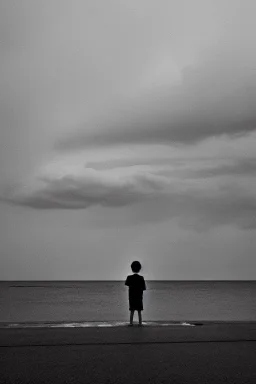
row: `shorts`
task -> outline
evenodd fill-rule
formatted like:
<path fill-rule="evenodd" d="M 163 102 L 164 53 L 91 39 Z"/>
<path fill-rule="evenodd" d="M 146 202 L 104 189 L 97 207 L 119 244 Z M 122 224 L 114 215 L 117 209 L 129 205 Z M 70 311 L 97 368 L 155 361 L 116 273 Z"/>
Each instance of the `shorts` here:
<path fill-rule="evenodd" d="M 129 308 L 130 312 L 132 310 L 142 311 L 143 309 L 143 298 L 142 296 L 138 296 L 134 297 L 133 296 L 129 296 Z"/>

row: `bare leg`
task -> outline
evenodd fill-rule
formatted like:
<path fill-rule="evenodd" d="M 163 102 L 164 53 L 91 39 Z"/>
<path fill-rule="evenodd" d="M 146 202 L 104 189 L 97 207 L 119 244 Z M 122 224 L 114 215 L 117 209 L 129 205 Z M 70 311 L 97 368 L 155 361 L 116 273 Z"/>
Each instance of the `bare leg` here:
<path fill-rule="evenodd" d="M 142 318 L 141 311 L 138 311 L 139 325 L 142 325 Z"/>
<path fill-rule="evenodd" d="M 134 310 L 131 310 L 130 313 L 130 325 L 133 325 L 133 322 Z"/>

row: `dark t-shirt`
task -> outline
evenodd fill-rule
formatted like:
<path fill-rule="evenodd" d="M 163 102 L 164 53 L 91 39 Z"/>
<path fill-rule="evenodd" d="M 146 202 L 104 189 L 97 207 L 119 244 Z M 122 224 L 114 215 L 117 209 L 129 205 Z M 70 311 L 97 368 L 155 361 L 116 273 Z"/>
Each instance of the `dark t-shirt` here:
<path fill-rule="evenodd" d="M 144 277 L 140 275 L 135 273 L 135 274 L 127 276 L 125 283 L 129 288 L 129 295 L 135 296 L 139 295 L 138 296 L 142 295 L 143 291 L 146 290 L 146 286 L 145 282 Z"/>

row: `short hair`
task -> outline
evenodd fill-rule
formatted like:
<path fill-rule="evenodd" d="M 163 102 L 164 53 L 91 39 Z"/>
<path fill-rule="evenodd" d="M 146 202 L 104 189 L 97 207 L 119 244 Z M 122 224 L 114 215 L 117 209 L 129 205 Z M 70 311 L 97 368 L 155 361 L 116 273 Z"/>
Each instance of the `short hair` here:
<path fill-rule="evenodd" d="M 141 269 L 141 263 L 138 261 L 133 261 L 131 265 L 131 268 L 133 272 L 138 273 Z"/>

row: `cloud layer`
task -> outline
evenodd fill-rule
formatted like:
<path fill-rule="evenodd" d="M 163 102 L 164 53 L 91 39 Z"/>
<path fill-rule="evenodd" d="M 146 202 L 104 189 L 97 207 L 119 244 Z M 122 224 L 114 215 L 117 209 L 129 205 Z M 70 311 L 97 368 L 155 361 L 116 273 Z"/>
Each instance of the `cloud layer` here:
<path fill-rule="evenodd" d="M 255 191 L 256 187 L 255 176 L 256 165 L 254 159 L 248 160 L 216 160 L 212 159 L 207 162 L 198 161 L 174 163 L 143 165 L 98 170 L 84 167 L 69 169 L 64 167 L 61 171 L 58 167 L 49 166 L 42 171 L 29 183 L 22 187 L 14 188 L 4 200 L 12 204 L 31 207 L 37 209 L 86 209 L 98 205 L 108 207 L 121 207 L 130 206 L 127 216 L 134 223 L 148 221 L 161 221 L 174 218 L 183 226 L 191 226 L 191 229 L 204 229 L 210 226 L 229 224 L 244 228 L 256 228 L 256 200 Z"/>
<path fill-rule="evenodd" d="M 133 97 L 125 98 L 118 103 L 101 118 L 95 118 L 56 142 L 56 148 L 63 151 L 75 150 L 90 146 L 95 146 L 140 143 L 177 143 L 190 144 L 214 136 L 244 134 L 256 130 L 256 112 L 255 108 L 256 90 L 255 70 L 256 66 L 256 56 L 254 47 L 255 25 L 251 12 L 253 11 L 253 3 L 247 1 L 246 4 L 240 4 L 239 14 L 230 19 L 217 42 L 209 43 L 209 47 L 200 52 L 194 64 L 179 69 L 179 83 L 169 83 L 168 78 L 158 86 L 150 85 L 144 90 L 138 90 Z M 164 61 L 163 57 L 158 57 L 159 62 Z M 152 81 L 154 81 L 154 76 L 152 72 Z M 171 57 L 172 52 L 168 52 Z"/>
<path fill-rule="evenodd" d="M 11 23 L 3 23 L 4 36 L 12 36 L 12 44 L 7 38 L 2 72 L 3 94 L 8 98 L 3 107 L 3 125 L 5 129 L 0 154 L 4 153 L 4 177 L 25 180 L 35 168 L 35 175 L 30 181 L 8 191 L 3 200 L 13 204 L 43 209 L 86 209 L 97 205 L 110 207 L 135 206 L 142 218 L 152 213 L 152 219 L 168 217 L 204 217 L 217 223 L 248 218 L 248 222 L 254 218 L 255 137 L 256 121 L 255 103 L 256 95 L 255 71 L 256 67 L 254 1 L 233 0 L 229 1 L 198 0 L 194 2 L 159 1 L 133 0 L 127 4 L 111 0 L 110 5 L 76 1 L 72 6 L 66 1 L 47 2 L 39 6 L 27 0 L 24 4 L 9 8 L 4 20 L 10 19 Z M 49 148 L 54 141 L 59 155 L 64 156 L 83 153 L 81 163 L 88 165 L 70 168 L 66 159 L 60 173 L 51 163 L 38 172 L 40 146 Z M 239 146 L 230 136 L 240 137 Z M 179 159 L 171 154 L 180 150 L 181 155 Z M 49 153 L 45 153 L 43 161 L 47 165 Z M 211 152 L 214 160 L 204 160 Z M 112 158 L 107 151 L 118 151 Z M 23 154 L 28 160 L 21 166 Z M 18 135 L 17 126 L 21 128 Z"/>
<path fill-rule="evenodd" d="M 130 204 L 152 196 L 162 191 L 168 185 L 168 181 L 165 177 L 156 175 L 148 172 L 137 172 L 122 174 L 114 172 L 102 172 L 87 168 L 83 171 L 68 173 L 63 176 L 46 174 L 38 176 L 36 180 L 30 185 L 16 189 L 8 198 L 8 201 L 16 204 L 28 206 L 40 209 L 83 209 L 95 205 L 110 206 L 115 207 Z"/>

